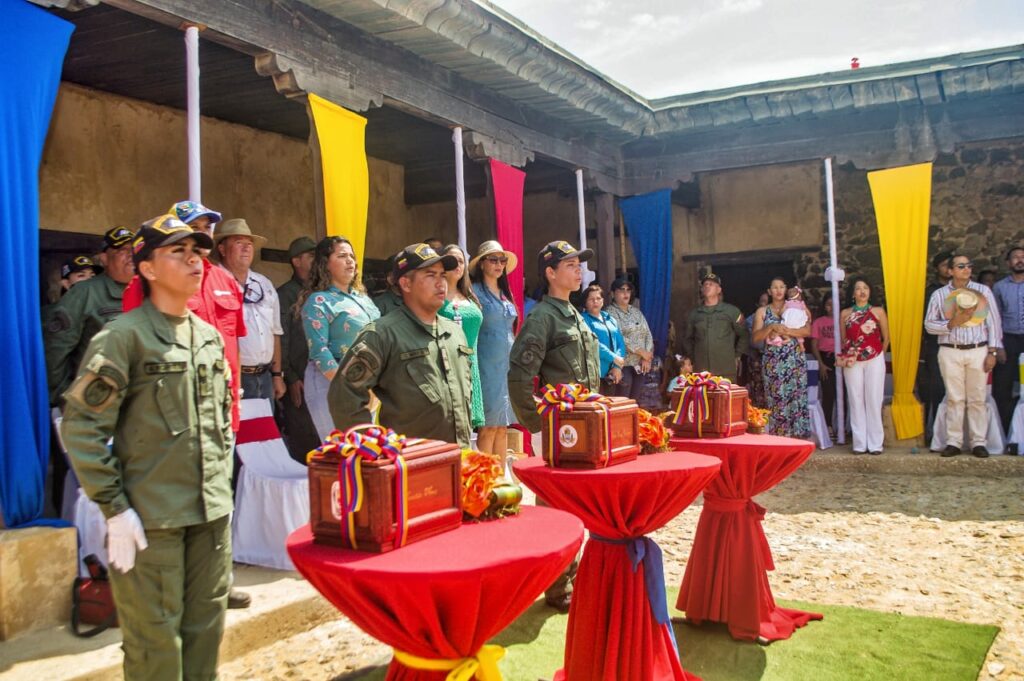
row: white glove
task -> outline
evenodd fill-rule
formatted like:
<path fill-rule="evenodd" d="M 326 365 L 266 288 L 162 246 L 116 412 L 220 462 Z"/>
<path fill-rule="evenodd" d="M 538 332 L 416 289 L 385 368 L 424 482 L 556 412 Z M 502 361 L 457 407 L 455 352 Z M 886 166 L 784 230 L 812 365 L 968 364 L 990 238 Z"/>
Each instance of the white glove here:
<path fill-rule="evenodd" d="M 136 553 L 147 548 L 148 544 L 140 518 L 134 510 L 130 508 L 115 516 L 111 517 L 107 520 L 107 546 L 108 558 L 111 566 L 125 574 L 131 571 L 135 565 Z"/>

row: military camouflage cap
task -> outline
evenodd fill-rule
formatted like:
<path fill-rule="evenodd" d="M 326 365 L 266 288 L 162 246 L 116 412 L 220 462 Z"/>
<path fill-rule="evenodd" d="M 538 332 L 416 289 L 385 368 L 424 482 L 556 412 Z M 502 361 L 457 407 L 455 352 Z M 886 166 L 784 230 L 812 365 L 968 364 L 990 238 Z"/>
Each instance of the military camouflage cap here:
<path fill-rule="evenodd" d="M 119 248 L 131 242 L 135 238 L 135 233 L 123 226 L 118 226 L 110 229 L 103 235 L 104 243 L 103 250 Z"/>
<path fill-rule="evenodd" d="M 580 262 L 584 262 L 593 257 L 594 253 L 592 249 L 587 249 L 579 250 L 569 243 L 560 239 L 559 241 L 552 241 L 542 248 L 538 255 L 538 274 L 543 278 L 546 267 L 557 267 L 558 263 L 563 260 L 574 257 L 578 257 Z"/>
<path fill-rule="evenodd" d="M 416 243 L 408 246 L 394 256 L 394 266 L 392 272 L 395 280 L 415 270 L 430 266 L 436 263 L 441 263 L 445 271 L 449 271 L 458 267 L 458 261 L 454 255 L 438 255 L 434 249 L 425 243 Z"/>

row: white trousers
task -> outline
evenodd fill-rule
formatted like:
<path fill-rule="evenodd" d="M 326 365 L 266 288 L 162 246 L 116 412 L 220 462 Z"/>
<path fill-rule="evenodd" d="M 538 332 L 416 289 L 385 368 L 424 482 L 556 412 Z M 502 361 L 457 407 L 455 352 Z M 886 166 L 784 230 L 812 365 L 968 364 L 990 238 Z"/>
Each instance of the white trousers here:
<path fill-rule="evenodd" d="M 977 348 L 965 350 L 948 347 L 939 347 L 938 361 L 946 391 L 946 411 L 947 446 L 963 447 L 965 443 L 964 414 L 966 408 L 969 447 L 985 446 L 988 427 L 987 392 L 987 373 L 983 366 L 989 350 L 986 345 Z"/>
<path fill-rule="evenodd" d="M 334 430 L 333 420 L 330 413 L 327 396 L 330 383 L 311 361 L 307 366 L 304 378 L 304 395 L 308 410 L 321 442 Z M 285 399 L 290 399 L 286 394 Z"/>
<path fill-rule="evenodd" d="M 884 432 L 882 422 L 882 413 L 886 368 L 884 355 L 880 355 L 870 360 L 857 362 L 851 367 L 842 369 L 849 402 L 850 424 L 853 440 L 853 448 L 854 452 L 883 451 Z"/>

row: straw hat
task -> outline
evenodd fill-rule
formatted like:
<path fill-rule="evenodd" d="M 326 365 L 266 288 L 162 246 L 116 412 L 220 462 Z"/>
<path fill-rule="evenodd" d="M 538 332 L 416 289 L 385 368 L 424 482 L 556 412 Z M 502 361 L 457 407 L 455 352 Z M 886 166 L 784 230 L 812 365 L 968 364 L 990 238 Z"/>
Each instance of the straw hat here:
<path fill-rule="evenodd" d="M 478 251 L 476 256 L 470 260 L 469 265 L 470 271 L 474 271 L 477 267 L 481 259 L 492 254 L 502 253 L 508 260 L 505 270 L 505 274 L 513 272 L 519 263 L 516 255 L 510 251 L 504 249 L 502 245 L 496 240 L 489 240 L 480 244 Z"/>
<path fill-rule="evenodd" d="M 236 218 L 228 220 L 219 225 L 215 234 L 215 240 L 217 244 L 221 243 L 224 239 L 230 236 L 244 236 L 252 238 L 256 245 L 261 247 L 267 242 L 267 238 L 253 233 L 252 232 L 245 219 Z"/>

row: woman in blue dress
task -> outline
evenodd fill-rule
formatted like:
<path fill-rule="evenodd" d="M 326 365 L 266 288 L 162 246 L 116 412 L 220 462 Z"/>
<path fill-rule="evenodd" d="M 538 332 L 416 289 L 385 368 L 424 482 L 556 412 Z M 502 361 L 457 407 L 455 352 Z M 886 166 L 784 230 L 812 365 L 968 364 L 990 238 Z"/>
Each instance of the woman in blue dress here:
<path fill-rule="evenodd" d="M 299 297 L 296 307 L 300 311 L 309 352 L 309 362 L 305 372 L 304 389 L 308 409 L 321 439 L 325 439 L 334 428 L 327 401 L 327 394 L 330 383 L 338 369 L 339 362 L 362 328 L 380 316 L 378 309 L 366 294 L 361 282 L 352 244 L 342 236 L 330 236 L 320 241 L 316 248 L 308 286 Z"/>
<path fill-rule="evenodd" d="M 469 263 L 470 274 L 474 281 L 473 289 L 484 313 L 477 344 L 484 412 L 484 424 L 478 431 L 477 448 L 481 451 L 497 454 L 504 458 L 507 447 L 507 426 L 515 422 L 508 393 L 507 376 L 509 368 L 509 357 L 514 338 L 518 315 L 510 289 L 507 274 L 517 267 L 516 255 L 504 249 L 499 242 L 491 240 L 481 244 L 476 255 Z"/>
<path fill-rule="evenodd" d="M 592 284 L 584 290 L 584 305 L 583 320 L 598 338 L 599 347 L 602 394 L 613 395 L 612 386 L 617 385 L 622 379 L 626 353 L 624 338 L 616 320 L 607 312 L 603 310 L 604 301 L 602 288 L 596 284 Z"/>

